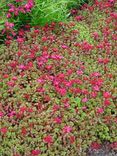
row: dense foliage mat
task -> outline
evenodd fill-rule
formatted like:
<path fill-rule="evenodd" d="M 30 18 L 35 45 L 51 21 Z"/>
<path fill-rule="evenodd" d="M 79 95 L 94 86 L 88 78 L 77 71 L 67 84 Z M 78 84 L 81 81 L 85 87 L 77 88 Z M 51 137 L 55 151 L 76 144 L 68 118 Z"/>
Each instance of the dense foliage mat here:
<path fill-rule="evenodd" d="M 35 27 L 31 28 L 27 26 L 19 31 L 16 39 L 14 39 L 10 36 L 7 36 L 6 45 L 1 45 L 0 50 L 0 155 L 5 156 L 28 156 L 32 155 L 51 156 L 85 156 L 87 148 L 91 145 L 91 148 L 96 150 L 100 148 L 101 143 L 106 140 L 111 144 L 108 145 L 116 151 L 117 147 L 117 102 L 116 98 L 117 92 L 117 83 L 116 79 L 117 73 L 117 55 L 116 42 L 117 38 L 116 29 L 116 25 L 117 13 L 115 12 L 117 3 L 104 1 L 102 2 L 97 2 L 92 6 L 84 5 L 81 11 L 76 12 L 69 23 L 54 23 L 41 27 Z"/>

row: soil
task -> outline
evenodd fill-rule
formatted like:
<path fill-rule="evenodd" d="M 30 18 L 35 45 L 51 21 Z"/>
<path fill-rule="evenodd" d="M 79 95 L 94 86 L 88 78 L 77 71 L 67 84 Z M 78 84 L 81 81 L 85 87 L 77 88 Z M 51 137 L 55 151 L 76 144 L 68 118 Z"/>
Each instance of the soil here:
<path fill-rule="evenodd" d="M 109 147 L 109 143 L 105 142 L 107 143 L 103 143 L 100 149 L 96 150 L 91 148 L 89 148 L 87 152 L 87 156 L 117 156 L 117 149 L 115 150 Z"/>

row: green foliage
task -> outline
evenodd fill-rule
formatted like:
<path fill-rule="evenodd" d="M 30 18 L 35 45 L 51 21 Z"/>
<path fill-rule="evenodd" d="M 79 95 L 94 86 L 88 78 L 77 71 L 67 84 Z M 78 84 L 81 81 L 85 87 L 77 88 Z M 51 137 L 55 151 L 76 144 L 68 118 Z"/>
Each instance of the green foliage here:
<path fill-rule="evenodd" d="M 34 25 L 44 25 L 44 24 L 53 22 L 66 21 L 70 14 L 69 11 L 69 9 L 80 7 L 82 4 L 87 2 L 89 1 L 83 0 L 68 0 L 70 1 L 66 0 L 44 0 L 46 1 L 40 0 L 35 0 L 35 5 L 32 12 L 31 17 L 31 24 Z"/>
<path fill-rule="evenodd" d="M 35 2 L 35 6 L 32 11 L 32 19 L 31 21 L 32 25 L 36 25 L 41 24 L 41 25 L 52 22 L 53 21 L 61 21 L 65 20 L 68 16 L 68 12 L 66 11 L 68 11 L 66 7 L 67 4 L 65 3 L 68 1 L 64 0 L 56 1 L 48 0 L 42 1 L 44 0 L 36 0 Z"/>

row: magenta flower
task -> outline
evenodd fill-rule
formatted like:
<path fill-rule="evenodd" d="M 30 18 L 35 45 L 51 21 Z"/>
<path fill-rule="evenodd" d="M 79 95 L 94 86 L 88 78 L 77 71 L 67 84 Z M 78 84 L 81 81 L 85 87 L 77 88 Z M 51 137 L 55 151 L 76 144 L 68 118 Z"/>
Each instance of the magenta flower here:
<path fill-rule="evenodd" d="M 55 119 L 54 117 L 54 122 L 58 124 L 61 124 L 62 120 L 60 117 L 56 117 Z"/>
<path fill-rule="evenodd" d="M 16 113 L 15 111 L 11 111 L 8 115 L 9 117 L 13 117 Z"/>
<path fill-rule="evenodd" d="M 69 47 L 65 45 L 60 46 L 64 49 L 67 49 Z"/>
<path fill-rule="evenodd" d="M 0 118 L 4 116 L 3 112 L 0 111 Z"/>
<path fill-rule="evenodd" d="M 8 29 L 11 28 L 15 27 L 14 26 L 14 23 L 6 22 L 5 25 Z"/>
<path fill-rule="evenodd" d="M 11 14 L 9 13 L 8 12 L 6 16 L 8 17 L 6 18 L 11 18 Z"/>
<path fill-rule="evenodd" d="M 77 74 L 80 75 L 84 74 L 83 73 L 83 71 L 81 70 L 77 70 Z"/>
<path fill-rule="evenodd" d="M 104 109 L 102 108 L 97 108 L 97 113 L 99 114 L 103 114 L 104 113 Z"/>
<path fill-rule="evenodd" d="M 65 133 L 70 133 L 72 131 L 72 127 L 68 126 L 64 126 L 63 131 Z"/>
<path fill-rule="evenodd" d="M 98 85 L 94 85 L 96 86 L 93 86 L 93 90 L 98 92 L 100 89 Z"/>
<path fill-rule="evenodd" d="M 25 68 L 26 66 L 22 64 L 20 66 L 19 64 L 19 69 L 24 70 L 25 70 Z"/>

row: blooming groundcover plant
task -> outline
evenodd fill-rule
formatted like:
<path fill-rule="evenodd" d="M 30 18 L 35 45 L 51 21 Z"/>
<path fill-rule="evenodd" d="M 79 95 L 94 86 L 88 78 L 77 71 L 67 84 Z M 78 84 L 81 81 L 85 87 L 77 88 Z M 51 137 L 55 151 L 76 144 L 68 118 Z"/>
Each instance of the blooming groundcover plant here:
<path fill-rule="evenodd" d="M 46 1 L 40 0 L 24 0 L 26 1 L 20 0 L 8 0 L 10 1 L 5 0 L 1 0 L 0 3 L 0 44 L 4 42 L 4 38 L 6 38 L 6 35 L 11 34 L 15 39 L 15 35 L 17 34 L 18 29 L 22 28 L 24 25 L 29 24 L 32 26 L 37 25 L 44 25 L 48 23 L 55 22 L 66 21 L 70 15 L 71 13 L 70 14 L 69 10 L 74 7 L 79 7 L 83 4 L 92 2 L 92 0 L 68 0 L 70 1 L 64 0 L 44 0 Z M 12 26 L 9 25 L 13 24 L 12 25 Z"/>
<path fill-rule="evenodd" d="M 116 21 L 117 15 L 115 11 L 116 9 L 116 3 L 108 1 L 96 1 L 93 6 L 84 5 L 80 11 L 71 18 L 70 22 L 52 23 L 43 27 L 36 26 L 36 27 L 29 28 L 19 30 L 17 38 L 13 40 L 10 36 L 8 36 L 5 43 L 7 45 L 2 45 L 0 49 L 0 101 L 0 155 L 17 156 L 15 155 L 21 156 L 40 155 L 44 156 L 51 155 L 70 156 L 68 155 L 79 156 L 86 155 L 86 151 L 89 146 L 94 149 L 99 149 L 102 142 L 106 140 L 110 142 L 110 147 L 116 150 L 117 148 L 117 104 L 116 95 L 117 91 L 116 74 L 117 68 L 116 63 L 117 55 L 116 42 L 117 38 L 116 31 Z"/>

